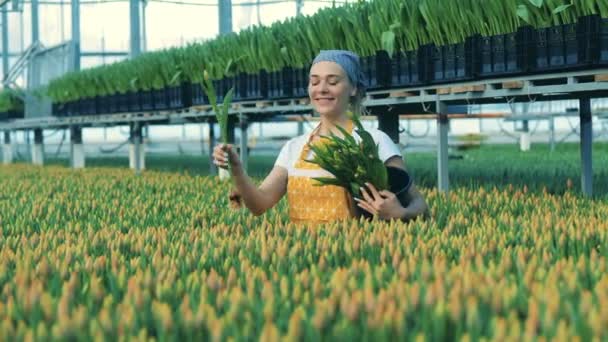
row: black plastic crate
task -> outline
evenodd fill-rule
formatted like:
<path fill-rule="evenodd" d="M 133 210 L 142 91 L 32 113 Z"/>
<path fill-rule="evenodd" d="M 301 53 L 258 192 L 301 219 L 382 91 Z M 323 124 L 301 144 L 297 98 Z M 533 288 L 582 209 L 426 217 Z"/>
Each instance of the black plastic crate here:
<path fill-rule="evenodd" d="M 465 42 L 440 46 L 431 46 L 429 56 L 431 63 L 429 67 L 428 80 L 433 83 L 440 83 L 461 80 L 466 80 L 474 78 L 478 74 L 478 70 L 480 66 L 480 59 L 478 55 L 479 50 L 478 47 L 480 36 L 477 35 L 466 38 Z"/>
<path fill-rule="evenodd" d="M 138 111 L 139 109 L 138 98 L 138 94 L 135 92 L 129 92 L 125 93 L 120 93 L 114 94 L 114 101 L 116 106 L 115 111 L 117 113 L 123 113 L 133 111 Z M 133 105 L 131 105 L 131 101 L 133 101 Z"/>
<path fill-rule="evenodd" d="M 261 70 L 256 74 L 246 74 L 246 85 L 245 98 L 249 100 L 257 100 L 266 98 L 268 95 L 268 78 L 267 74 L 265 70 Z"/>
<path fill-rule="evenodd" d="M 422 84 L 426 81 L 426 78 L 429 60 L 429 52 L 430 48 L 427 44 L 419 47 L 419 49 L 411 51 L 396 51 L 391 60 L 391 85 L 394 87 L 403 87 Z"/>
<path fill-rule="evenodd" d="M 608 18 L 601 18 L 599 22 L 598 34 L 599 36 L 597 40 L 596 40 L 599 44 L 599 48 L 598 59 L 600 64 L 604 65 L 608 64 Z"/>
<path fill-rule="evenodd" d="M 154 110 L 154 106 L 153 91 L 151 90 L 142 90 L 138 92 L 140 101 L 139 103 L 141 112 L 142 111 L 150 111 Z"/>
<path fill-rule="evenodd" d="M 214 87 L 216 95 L 216 101 L 218 105 L 222 105 L 225 96 L 230 88 L 234 86 L 235 88 L 235 92 L 233 96 L 233 100 L 240 100 L 236 94 L 236 81 L 233 77 L 224 78 L 219 80 L 213 80 L 212 83 Z"/>
<path fill-rule="evenodd" d="M 195 84 L 191 84 L 192 101 L 192 105 L 205 105 L 209 104 L 209 101 L 203 89 L 201 84 L 197 83 L 193 83 Z"/>
<path fill-rule="evenodd" d="M 479 76 L 496 76 L 508 74 L 516 74 L 529 72 L 533 66 L 535 57 L 534 53 L 535 49 L 530 49 L 535 33 L 533 26 L 520 27 L 516 32 L 491 36 L 481 37 L 478 44 L 480 60 Z"/>
<path fill-rule="evenodd" d="M 107 107 L 108 113 L 112 114 L 118 112 L 118 105 L 117 98 L 117 94 L 107 95 Z"/>
<path fill-rule="evenodd" d="M 167 109 L 181 109 L 186 107 L 184 100 L 184 91 L 186 87 L 182 83 L 181 85 L 166 88 L 167 100 Z"/>
<path fill-rule="evenodd" d="M 96 97 L 97 107 L 97 114 L 109 114 L 110 112 L 109 108 L 110 106 L 109 101 L 110 103 L 110 95 L 106 95 L 104 96 L 100 96 Z"/>
<path fill-rule="evenodd" d="M 80 100 L 79 103 L 80 104 L 79 111 L 78 115 L 93 115 L 97 114 L 96 102 L 96 98 L 85 98 Z"/>
<path fill-rule="evenodd" d="M 83 115 L 85 110 L 83 102 L 80 100 L 75 100 L 71 105 L 71 110 L 69 114 L 69 116 L 78 116 Z"/>
<path fill-rule="evenodd" d="M 65 108 L 65 116 L 69 117 L 75 115 L 78 109 L 77 105 L 78 103 L 79 102 L 71 101 L 64 104 Z"/>
<path fill-rule="evenodd" d="M 579 18 L 577 23 L 552 26 L 553 27 L 540 28 L 536 30 L 536 55 L 535 71 L 540 71 L 552 69 L 558 69 L 584 67 L 597 62 L 599 59 L 599 46 L 597 42 L 600 26 L 600 20 L 599 16 L 586 16 Z"/>
<path fill-rule="evenodd" d="M 268 99 L 276 99 L 289 98 L 293 97 L 293 71 L 291 67 L 286 67 L 278 71 L 268 73 Z"/>
<path fill-rule="evenodd" d="M 577 39 L 579 47 L 578 48 L 578 59 L 581 64 L 586 65 L 598 63 L 600 56 L 601 45 L 599 43 L 602 19 L 599 15 L 592 15 L 588 16 L 579 17 L 577 24 Z"/>
<path fill-rule="evenodd" d="M 140 91 L 129 91 L 127 94 L 127 106 L 128 112 L 138 112 L 142 110 L 142 103 L 143 99 Z"/>
<path fill-rule="evenodd" d="M 265 71 L 261 71 L 256 74 L 241 73 L 236 77 L 235 88 L 235 99 L 240 100 L 257 100 L 262 99 L 267 97 L 268 93 L 268 85 L 267 74 Z"/>
<path fill-rule="evenodd" d="M 302 68 L 291 69 L 293 70 L 293 97 L 300 98 L 307 97 L 309 96 L 308 92 L 308 88 L 310 75 L 310 70 L 311 66 L 306 66 Z"/>
<path fill-rule="evenodd" d="M 372 90 L 390 87 L 392 80 L 391 74 L 392 70 L 391 60 L 387 52 L 383 50 L 377 51 L 375 55 L 368 56 L 360 58 L 362 71 L 365 75 L 366 81 L 366 88 Z"/>
<path fill-rule="evenodd" d="M 24 112 L 22 111 L 16 111 L 10 110 L 12 111 L 0 112 L 0 121 L 6 120 L 23 119 L 24 117 Z"/>
<path fill-rule="evenodd" d="M 67 107 L 66 103 L 52 103 L 52 114 L 55 116 L 59 117 L 63 117 L 67 116 Z"/>
<path fill-rule="evenodd" d="M 168 93 L 167 88 L 162 88 L 164 89 L 155 89 L 151 90 L 153 99 L 154 110 L 167 110 L 169 107 L 169 97 Z"/>

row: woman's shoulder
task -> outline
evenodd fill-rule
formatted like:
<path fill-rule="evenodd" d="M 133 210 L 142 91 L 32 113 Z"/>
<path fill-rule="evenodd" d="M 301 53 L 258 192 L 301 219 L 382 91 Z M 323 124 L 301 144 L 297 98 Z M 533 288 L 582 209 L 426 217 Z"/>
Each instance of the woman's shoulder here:
<path fill-rule="evenodd" d="M 366 128 L 366 131 L 371 135 L 373 140 L 378 146 L 379 156 L 383 161 L 387 161 L 389 159 L 394 156 L 402 156 L 402 154 L 399 145 L 394 142 L 387 133 L 381 130 L 374 128 Z"/>
<path fill-rule="evenodd" d="M 307 140 L 307 135 L 306 134 L 298 136 L 289 139 L 283 145 L 276 160 L 275 165 L 281 166 L 288 169 L 294 164 L 295 160 L 299 157 L 299 153 L 303 147 Z"/>
<path fill-rule="evenodd" d="M 306 134 L 299 135 L 291 138 L 286 141 L 284 145 L 284 148 L 288 148 L 288 149 L 292 148 L 296 148 L 305 144 L 308 138 L 309 134 L 305 133 Z"/>
<path fill-rule="evenodd" d="M 307 134 L 302 134 L 304 135 L 299 135 L 288 139 L 282 146 L 281 148 L 281 152 L 285 154 L 291 154 L 295 153 L 300 150 L 303 147 L 307 140 L 308 136 Z"/>

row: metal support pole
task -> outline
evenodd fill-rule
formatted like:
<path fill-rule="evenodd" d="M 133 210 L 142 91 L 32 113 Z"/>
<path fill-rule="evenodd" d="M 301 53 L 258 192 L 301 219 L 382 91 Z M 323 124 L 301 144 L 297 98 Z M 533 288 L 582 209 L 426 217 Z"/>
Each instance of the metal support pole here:
<path fill-rule="evenodd" d="M 31 29 L 32 39 L 31 44 L 34 46 L 40 42 L 39 37 L 39 9 L 38 0 L 31 0 Z M 40 86 L 40 74 L 41 76 L 40 66 L 35 63 L 29 65 L 27 76 L 27 87 L 31 88 Z"/>
<path fill-rule="evenodd" d="M 72 126 L 70 129 L 70 138 L 71 142 L 70 147 L 70 163 L 72 168 L 76 169 L 85 168 L 85 158 L 83 142 L 82 135 L 82 127 Z"/>
<path fill-rule="evenodd" d="M 297 135 L 299 136 L 304 134 L 304 122 L 302 121 L 298 121 L 297 131 Z"/>
<path fill-rule="evenodd" d="M 66 40 L 65 37 L 65 20 L 64 5 L 65 1 L 64 0 L 60 0 L 59 3 L 60 12 L 61 34 L 61 42 L 63 42 Z"/>
<path fill-rule="evenodd" d="M 448 138 L 449 120 L 447 116 L 447 108 L 446 104 L 437 99 L 436 104 L 436 111 L 438 115 L 437 126 L 438 124 L 438 153 L 437 158 L 438 164 L 438 189 L 442 192 L 447 193 L 449 189 L 448 157 Z"/>
<path fill-rule="evenodd" d="M 71 0 L 71 11 L 72 31 L 73 65 L 73 70 L 76 71 L 80 70 L 80 0 Z M 62 10 L 63 13 L 63 7 Z"/>
<path fill-rule="evenodd" d="M 232 32 L 232 7 L 231 0 L 218 0 L 219 20 L 219 34 L 222 35 Z"/>
<path fill-rule="evenodd" d="M 139 122 L 131 123 L 130 132 L 130 150 L 129 152 L 130 168 L 134 169 L 138 175 L 145 167 L 145 156 L 144 145 L 142 141 L 142 127 Z"/>
<path fill-rule="evenodd" d="M 147 1 L 149 0 L 142 0 L 143 3 L 142 8 L 141 20 L 142 36 L 142 42 L 141 47 L 142 45 L 142 51 L 145 52 L 147 51 L 147 39 L 146 18 L 146 13 Z"/>
<path fill-rule="evenodd" d="M 209 147 L 208 145 L 209 151 L 209 163 L 210 161 L 209 170 L 209 174 L 212 175 L 216 175 L 217 173 L 217 168 L 215 164 L 213 162 L 213 152 L 215 145 L 215 135 L 214 126 L 215 126 L 214 122 L 210 121 L 208 125 L 209 125 Z"/>
<path fill-rule="evenodd" d="M 240 132 L 241 136 L 240 143 L 240 155 L 241 163 L 243 166 L 243 168 L 246 172 L 248 168 L 248 121 L 246 116 L 240 114 L 239 118 Z"/>
<path fill-rule="evenodd" d="M 133 58 L 137 56 L 141 53 L 141 49 L 140 14 L 140 0 L 130 0 L 130 58 Z"/>
<path fill-rule="evenodd" d="M 10 131 L 5 131 L 4 133 L 3 154 L 3 163 L 6 165 L 12 163 L 13 155 L 11 140 L 11 136 Z"/>
<path fill-rule="evenodd" d="M 592 160 L 592 145 L 593 141 L 592 122 L 591 99 L 588 97 L 581 97 L 579 100 L 579 106 L 580 128 L 581 133 L 580 137 L 581 141 L 581 179 L 582 191 L 585 196 L 590 197 L 592 196 L 593 179 Z"/>
<path fill-rule="evenodd" d="M 377 115 L 378 119 L 378 126 L 380 130 L 384 132 L 397 144 L 399 143 L 399 114 L 395 112 L 384 112 L 384 113 Z"/>
<path fill-rule="evenodd" d="M 32 36 L 32 44 L 39 42 L 39 9 L 38 0 L 31 0 L 31 8 Z"/>
<path fill-rule="evenodd" d="M 555 125 L 554 121 L 555 121 L 554 117 L 551 113 L 551 115 L 549 119 L 549 139 L 550 151 L 553 152 L 554 152 L 555 148 Z"/>
<path fill-rule="evenodd" d="M 531 137 L 529 131 L 529 121 L 527 120 L 523 120 L 522 123 L 522 132 L 520 138 L 520 150 L 523 151 L 529 151 L 530 149 L 531 141 Z M 522 115 L 527 115 L 529 111 L 529 103 L 523 103 L 522 106 Z"/>
<path fill-rule="evenodd" d="M 44 163 L 44 145 L 43 129 L 34 129 L 34 143 L 32 146 L 32 164 L 42 166 Z"/>
<path fill-rule="evenodd" d="M 8 75 L 9 69 L 9 53 L 8 30 L 8 18 L 6 6 L 8 6 L 6 3 L 2 8 L 2 64 L 3 70 L 2 77 L 2 81 L 3 85 Z"/>

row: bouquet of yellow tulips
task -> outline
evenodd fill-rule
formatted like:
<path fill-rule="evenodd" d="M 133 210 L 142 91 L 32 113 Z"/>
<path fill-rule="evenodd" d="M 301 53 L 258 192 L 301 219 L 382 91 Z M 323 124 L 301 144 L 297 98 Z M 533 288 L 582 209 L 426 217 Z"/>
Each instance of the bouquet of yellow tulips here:
<path fill-rule="evenodd" d="M 344 136 L 340 137 L 332 133 L 328 136 L 323 136 L 324 144 L 308 144 L 315 155 L 311 162 L 331 173 L 335 177 L 314 177 L 319 186 L 326 185 L 337 185 L 345 188 L 355 197 L 361 196 L 360 189 L 367 181 L 379 189 L 388 189 L 388 173 L 383 161 L 379 158 L 377 145 L 369 132 L 364 129 L 358 116 L 353 113 L 349 113 L 361 141 L 357 141 L 353 135 L 341 127 L 337 127 Z"/>

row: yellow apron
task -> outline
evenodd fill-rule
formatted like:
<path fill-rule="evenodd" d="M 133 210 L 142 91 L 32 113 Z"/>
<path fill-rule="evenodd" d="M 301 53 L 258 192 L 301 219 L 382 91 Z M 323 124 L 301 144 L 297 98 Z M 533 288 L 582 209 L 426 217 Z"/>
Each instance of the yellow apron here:
<path fill-rule="evenodd" d="M 354 217 L 354 205 L 348 192 L 342 187 L 331 185 L 319 186 L 317 181 L 310 177 L 290 175 L 288 179 L 287 193 L 290 221 L 297 223 L 306 223 L 319 224 Z M 295 170 L 322 170 L 318 165 L 308 162 L 306 159 L 310 151 L 309 144 L 320 125 L 311 134 L 309 139 L 303 148 L 299 157 L 294 166 Z M 346 131 L 352 132 L 353 122 L 349 121 Z M 327 140 L 323 139 L 314 144 L 323 144 Z"/>

